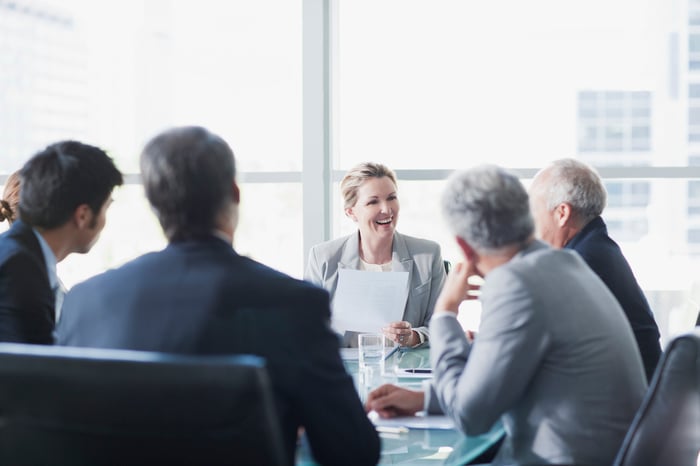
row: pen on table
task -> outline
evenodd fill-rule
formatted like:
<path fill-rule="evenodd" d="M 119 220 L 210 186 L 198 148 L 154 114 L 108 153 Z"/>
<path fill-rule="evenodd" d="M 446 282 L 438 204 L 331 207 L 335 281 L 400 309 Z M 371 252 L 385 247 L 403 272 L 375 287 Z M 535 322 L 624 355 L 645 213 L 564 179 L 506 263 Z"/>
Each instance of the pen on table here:
<path fill-rule="evenodd" d="M 387 360 L 399 350 L 400 346 L 398 345 L 394 347 L 393 348 L 393 349 L 387 353 L 385 357 L 384 358 L 385 362 Z"/>
<path fill-rule="evenodd" d="M 405 427 L 398 427 L 380 426 L 376 426 L 375 428 L 377 432 L 381 433 L 394 434 L 408 433 L 409 429 Z"/>

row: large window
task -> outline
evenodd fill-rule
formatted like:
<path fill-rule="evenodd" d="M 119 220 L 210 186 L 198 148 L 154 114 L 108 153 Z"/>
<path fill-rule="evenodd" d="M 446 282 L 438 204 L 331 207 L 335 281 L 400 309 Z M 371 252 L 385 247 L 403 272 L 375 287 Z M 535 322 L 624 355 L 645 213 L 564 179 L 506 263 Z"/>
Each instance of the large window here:
<path fill-rule="evenodd" d="M 0 173 L 10 173 L 21 166 L 28 157 L 53 141 L 72 138 L 104 147 L 128 176 L 128 185 L 117 191 L 102 238 L 88 256 L 72 255 L 59 265 L 59 272 L 67 286 L 145 252 L 163 247 L 166 243 L 138 184 L 138 155 L 145 142 L 159 131 L 175 125 L 202 125 L 226 138 L 236 155 L 244 203 L 235 243 L 239 251 L 299 277 L 302 272 L 301 186 L 302 72 L 301 51 L 302 1 L 281 0 L 261 2 L 242 1 L 146 0 L 136 1 L 96 0 L 0 0 Z M 279 184 L 280 171 L 283 179 L 297 181 Z"/>
<path fill-rule="evenodd" d="M 683 0 L 675 10 L 665 0 L 596 0 L 569 2 L 554 0 L 475 2 L 460 0 L 133 0 L 0 0 L 0 181 L 44 145 L 59 139 L 76 138 L 105 147 L 129 176 L 108 215 L 108 225 L 93 253 L 64 260 L 59 271 L 67 285 L 166 244 L 139 185 L 138 154 L 146 140 L 165 127 L 187 124 L 205 125 L 228 140 L 236 153 L 242 190 L 241 220 L 235 241 L 237 250 L 300 278 L 310 244 L 354 231 L 355 226 L 344 217 L 337 184 L 345 171 L 360 161 L 383 161 L 398 172 L 402 232 L 439 241 L 446 259 L 458 262 L 460 255 L 440 215 L 438 203 L 444 180 L 451 170 L 492 162 L 514 169 L 526 183 L 548 160 L 575 156 L 599 168 L 611 196 L 604 218 L 630 261 L 667 336 L 680 330 L 699 298 L 695 278 L 700 267 L 700 167 L 695 159 L 700 152 L 700 26 L 697 0 Z"/>
<path fill-rule="evenodd" d="M 620 243 L 663 326 L 664 337 L 684 327 L 678 323 L 697 311 L 689 293 L 699 265 L 694 252 L 700 240 L 696 191 L 689 159 L 700 123 L 697 107 L 700 77 L 693 64 L 700 51 L 693 4 L 680 16 L 671 14 L 672 7 L 662 0 L 563 2 L 552 0 L 490 2 L 466 2 L 458 0 L 337 0 L 333 3 L 332 116 L 333 167 L 336 182 L 349 167 L 364 160 L 382 160 L 400 173 L 399 194 L 402 205 L 399 230 L 441 242 L 446 259 L 459 260 L 459 254 L 439 214 L 439 196 L 446 171 L 482 163 L 495 163 L 515 169 L 527 182 L 537 168 L 554 159 L 574 156 L 600 168 L 610 195 L 604 216 L 612 236 Z M 344 217 L 338 193 L 334 192 L 333 237 L 352 231 L 353 225 Z M 684 67 L 678 58 L 688 56 L 690 67 Z M 677 40 L 678 31 L 683 31 L 686 40 Z M 688 89 L 687 97 L 676 90 Z"/>

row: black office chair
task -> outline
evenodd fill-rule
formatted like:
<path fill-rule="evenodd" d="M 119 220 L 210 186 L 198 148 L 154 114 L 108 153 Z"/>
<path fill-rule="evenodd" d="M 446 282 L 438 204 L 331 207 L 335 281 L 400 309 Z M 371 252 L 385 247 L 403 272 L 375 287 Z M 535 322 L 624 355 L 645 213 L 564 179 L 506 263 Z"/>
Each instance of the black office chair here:
<path fill-rule="evenodd" d="M 1 343 L 0 348 L 0 465 L 137 465 L 285 464 L 280 428 L 276 421 L 270 383 L 261 358 L 250 356 L 182 356 L 133 351 L 72 348 Z"/>
<path fill-rule="evenodd" d="M 693 466 L 697 463 L 700 452 L 700 328 L 676 338 L 668 346 L 653 377 L 648 391 L 637 414 L 634 419 L 615 461 L 615 466 L 635 466 L 639 465 L 652 466 L 686 465 Z"/>

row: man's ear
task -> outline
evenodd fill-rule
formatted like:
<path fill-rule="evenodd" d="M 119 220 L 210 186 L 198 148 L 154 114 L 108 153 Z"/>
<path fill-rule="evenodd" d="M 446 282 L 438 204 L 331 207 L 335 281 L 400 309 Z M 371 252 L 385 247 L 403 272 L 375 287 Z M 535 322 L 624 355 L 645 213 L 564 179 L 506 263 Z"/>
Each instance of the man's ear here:
<path fill-rule="evenodd" d="M 476 256 L 476 252 L 464 239 L 457 235 L 455 238 L 466 259 L 470 261 L 474 260 Z"/>
<path fill-rule="evenodd" d="M 82 204 L 75 208 L 72 218 L 72 220 L 78 229 L 85 229 L 89 228 L 92 224 L 92 220 L 94 215 L 91 208 L 86 204 Z"/>
<path fill-rule="evenodd" d="M 235 205 L 236 204 L 240 204 L 240 190 L 235 180 L 234 180 L 232 184 L 232 199 Z"/>
<path fill-rule="evenodd" d="M 558 227 L 563 227 L 568 225 L 572 220 L 572 208 L 570 204 L 566 203 L 560 203 L 555 209 L 555 214 Z"/>

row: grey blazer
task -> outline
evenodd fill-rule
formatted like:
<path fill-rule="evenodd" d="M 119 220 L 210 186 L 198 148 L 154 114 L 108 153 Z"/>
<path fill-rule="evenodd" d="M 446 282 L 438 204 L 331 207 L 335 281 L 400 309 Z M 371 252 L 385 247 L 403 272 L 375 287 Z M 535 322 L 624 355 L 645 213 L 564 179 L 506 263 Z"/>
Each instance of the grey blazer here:
<path fill-rule="evenodd" d="M 540 242 L 533 242 L 511 260 L 488 274 L 481 289 L 482 317 L 478 335 L 470 347 L 454 314 L 440 313 L 432 320 L 431 361 L 434 371 L 433 390 L 428 397 L 429 409 L 437 402 L 467 434 L 477 434 L 488 430 L 499 417 L 503 422 L 507 435 L 494 464 L 561 464 L 606 465 L 611 464 L 646 390 L 645 373 L 632 331 L 618 302 L 605 285 L 575 252 L 552 249 Z"/>
<path fill-rule="evenodd" d="M 429 338 L 428 323 L 432 315 L 434 306 L 445 279 L 445 271 L 440 246 L 435 242 L 405 235 L 395 232 L 393 240 L 392 271 L 405 271 L 409 273 L 410 290 L 407 297 L 403 318 L 410 323 L 415 331 L 421 333 L 427 342 Z M 316 245 L 311 249 L 305 275 L 305 279 L 326 289 L 333 299 L 337 287 L 338 269 L 360 269 L 359 244 L 359 231 L 350 235 Z M 353 344 L 350 340 L 345 344 Z"/>

